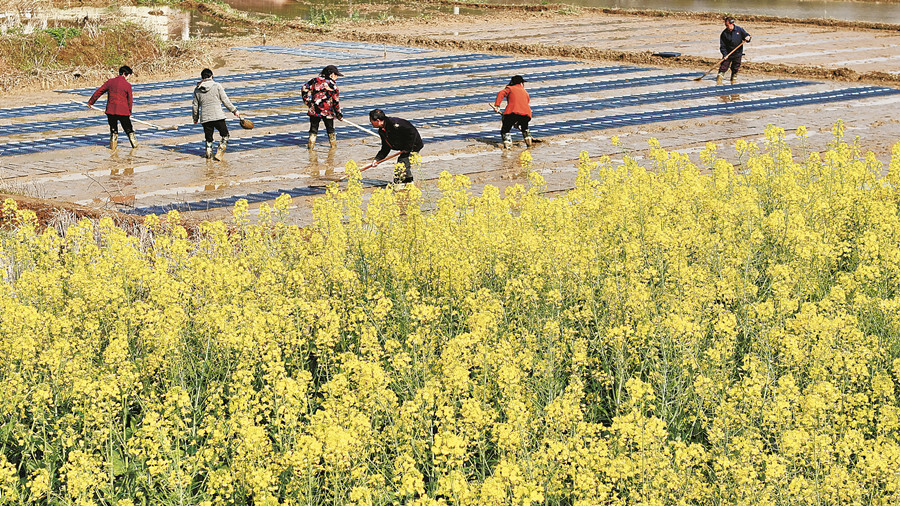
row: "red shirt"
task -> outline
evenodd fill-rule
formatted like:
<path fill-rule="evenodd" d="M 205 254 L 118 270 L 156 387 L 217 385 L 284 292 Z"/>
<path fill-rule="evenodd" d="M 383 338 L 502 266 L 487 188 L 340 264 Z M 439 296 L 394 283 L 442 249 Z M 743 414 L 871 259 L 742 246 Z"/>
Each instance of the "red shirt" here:
<path fill-rule="evenodd" d="M 498 93 L 495 103 L 497 107 L 501 106 L 504 97 L 507 97 L 507 106 L 502 114 L 510 114 L 512 113 L 532 117 L 532 112 L 530 106 L 530 96 L 522 84 L 515 84 L 517 85 L 507 86 Z"/>
<path fill-rule="evenodd" d="M 107 81 L 98 89 L 93 94 L 88 102 L 89 105 L 93 105 L 103 93 L 108 93 L 106 108 L 106 114 L 125 116 L 130 116 L 132 112 L 133 102 L 132 86 L 124 76 L 120 75 Z"/>

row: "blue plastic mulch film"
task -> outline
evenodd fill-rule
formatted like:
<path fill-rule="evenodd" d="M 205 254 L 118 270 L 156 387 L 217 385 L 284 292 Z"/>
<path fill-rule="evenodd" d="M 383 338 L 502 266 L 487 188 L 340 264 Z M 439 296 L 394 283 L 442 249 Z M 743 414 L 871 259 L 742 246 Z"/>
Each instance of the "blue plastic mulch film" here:
<path fill-rule="evenodd" d="M 471 73 L 493 71 L 509 71 L 544 66 L 564 65 L 574 63 L 560 60 L 539 59 L 541 60 L 521 60 L 497 63 L 488 66 L 470 65 L 396 72 L 380 72 L 376 75 L 366 76 L 347 75 L 341 79 L 341 84 L 350 85 L 362 83 L 406 80 L 426 77 L 463 75 Z M 299 92 L 300 85 L 322 70 L 318 68 L 297 69 L 252 74 L 255 78 L 237 78 L 248 74 L 239 74 L 214 77 L 217 82 L 237 81 L 242 82 L 267 79 L 296 78 L 291 81 L 250 85 L 226 89 L 229 97 L 280 92 Z M 188 89 L 174 93 L 141 96 L 140 92 L 183 87 L 196 85 L 197 79 L 168 81 L 134 86 L 136 106 L 175 102 L 190 102 L 192 90 Z M 0 109 L 0 119 L 46 114 L 57 114 L 85 110 L 85 103 L 69 102 L 57 103 L 4 109 Z M 452 61 L 444 57 L 410 59 L 384 62 L 378 67 L 381 70 L 411 66 L 435 64 L 463 63 L 486 59 L 474 57 L 487 55 L 464 55 L 467 57 L 457 57 Z M 84 88 L 75 90 L 59 90 L 89 97 L 96 88 Z M 341 65 L 341 73 L 358 70 L 359 65 Z M 630 71 L 648 70 L 635 67 L 605 67 L 610 69 L 617 68 Z M 102 108 L 105 101 L 105 96 L 98 101 L 97 108 Z M 493 59 L 504 58 L 501 56 L 489 56 Z M 440 60 L 433 62 L 427 62 L 423 60 Z"/>
<path fill-rule="evenodd" d="M 280 54 L 312 58 L 321 58 L 333 60 L 375 58 L 379 55 L 371 53 L 354 53 L 319 50 L 300 47 L 300 48 L 283 47 L 275 46 L 250 46 L 248 47 L 233 47 L 232 49 Z"/>
<path fill-rule="evenodd" d="M 352 49 L 382 52 L 391 52 L 405 54 L 414 54 L 434 51 L 430 49 L 405 46 L 396 46 L 379 44 L 355 42 L 333 41 L 323 41 L 321 42 L 312 42 L 304 44 L 309 45 L 330 48 Z"/>
<path fill-rule="evenodd" d="M 501 55 L 475 54 L 453 55 L 370 62 L 344 64 L 340 66 L 341 73 L 368 70 L 379 70 L 387 68 L 397 68 L 414 66 L 439 65 L 473 61 L 505 58 Z M 214 76 L 215 80 L 221 83 L 238 81 L 267 80 L 305 76 L 309 74 L 315 75 L 322 70 L 322 66 L 310 66 L 306 67 L 281 70 L 274 70 Z M 185 79 L 133 84 L 134 93 L 177 87 L 187 87 L 196 85 L 198 78 Z M 81 95 L 91 95 L 101 83 L 94 87 L 60 90 L 58 92 L 71 93 Z"/>
<path fill-rule="evenodd" d="M 228 95 L 233 98 L 247 94 L 277 91 L 298 91 L 294 96 L 278 97 L 240 101 L 240 109 L 245 113 L 256 110 L 303 106 L 302 98 L 299 94 L 299 83 L 281 83 L 277 86 L 257 85 L 228 89 Z M 52 130 L 60 130 L 105 125 L 106 117 L 98 113 L 96 117 L 6 125 L 0 125 L 0 136 Z M 183 105 L 139 112 L 141 119 L 149 121 L 179 117 L 190 119 L 190 93 L 174 93 L 138 98 L 138 102 L 143 106 L 154 103 L 181 101 Z M 421 83 L 361 90 L 347 90 L 342 92 L 342 102 L 346 104 L 365 99 L 388 97 L 421 92 L 423 88 Z M 496 64 L 489 67 L 465 66 L 452 69 L 439 69 L 446 76 L 491 70 L 510 71 L 539 66 L 538 64 L 553 60 L 526 60 Z M 567 75 L 585 78 L 651 70 L 645 68 L 624 66 L 581 68 L 567 71 Z M 470 78 L 448 80 L 427 85 L 428 92 L 468 88 L 471 84 Z M 673 76 L 648 77 L 626 83 L 632 86 L 639 86 L 665 83 L 682 79 L 691 74 L 677 74 Z M 529 73 L 529 82 L 537 82 L 558 79 L 559 73 L 555 71 Z M 480 85 L 486 87 L 502 87 L 509 79 L 505 77 L 482 77 Z M 608 81 L 608 86 L 616 87 L 627 82 Z M 403 73 L 404 78 L 417 77 L 418 73 Z M 386 80 L 399 79 L 398 75 L 386 74 Z M 422 74 L 430 77 L 435 72 L 425 70 Z M 492 101 L 494 97 L 488 93 L 481 96 Z M 408 106 L 404 110 L 415 109 Z"/>

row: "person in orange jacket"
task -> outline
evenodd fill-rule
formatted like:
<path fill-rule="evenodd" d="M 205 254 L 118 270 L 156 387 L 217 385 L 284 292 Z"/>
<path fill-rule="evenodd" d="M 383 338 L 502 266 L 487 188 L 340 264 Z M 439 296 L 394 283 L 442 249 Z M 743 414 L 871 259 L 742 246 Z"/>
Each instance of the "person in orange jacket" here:
<path fill-rule="evenodd" d="M 507 86 L 497 94 L 496 102 L 491 106 L 496 112 L 500 113 L 500 107 L 505 97 L 508 103 L 502 114 L 501 136 L 503 140 L 504 147 L 509 150 L 512 146 L 512 136 L 510 132 L 513 126 L 520 128 L 527 146 L 531 146 L 533 141 L 529 129 L 529 123 L 532 118 L 532 112 L 530 106 L 530 97 L 524 86 L 526 80 L 520 75 L 514 75 Z"/>

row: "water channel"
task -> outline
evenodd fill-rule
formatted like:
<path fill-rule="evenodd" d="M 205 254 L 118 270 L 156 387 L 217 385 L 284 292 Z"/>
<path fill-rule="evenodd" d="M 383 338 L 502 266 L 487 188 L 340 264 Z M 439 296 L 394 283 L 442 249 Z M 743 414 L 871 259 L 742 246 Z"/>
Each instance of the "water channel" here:
<path fill-rule="evenodd" d="M 727 13 L 739 18 L 741 14 L 773 16 L 802 19 L 832 19 L 850 21 L 875 22 L 894 24 L 900 24 L 900 3 L 828 0 L 742 0 L 738 2 L 731 0 L 558 0 L 562 3 L 586 7 L 654 10 L 667 11 L 704 12 Z M 480 0 L 486 3 L 537 5 L 543 3 L 539 0 Z"/>

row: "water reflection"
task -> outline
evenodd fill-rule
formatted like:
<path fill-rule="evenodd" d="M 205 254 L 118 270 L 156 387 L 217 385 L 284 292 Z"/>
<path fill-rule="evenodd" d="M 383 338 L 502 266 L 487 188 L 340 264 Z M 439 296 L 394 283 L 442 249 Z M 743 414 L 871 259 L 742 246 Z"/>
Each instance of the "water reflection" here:
<path fill-rule="evenodd" d="M 741 100 L 741 96 L 738 94 L 733 94 L 729 95 L 723 95 L 719 96 L 719 101 L 723 103 L 727 103 L 739 101 Z"/>
<path fill-rule="evenodd" d="M 586 7 L 646 10 L 729 13 L 737 17 L 741 14 L 763 15 L 803 19 L 815 18 L 900 24 L 900 6 L 895 3 L 886 2 L 818 0 L 743 0 L 739 3 L 728 0 L 563 0 L 563 3 Z M 487 3 L 541 4 L 543 0 L 483 0 Z"/>
<path fill-rule="evenodd" d="M 308 174 L 314 177 L 331 176 L 335 174 L 335 157 L 336 149 L 332 148 L 328 150 L 328 154 L 324 161 L 320 161 L 319 155 L 315 149 L 308 150 L 309 157 Z"/>

